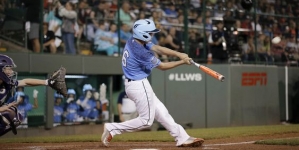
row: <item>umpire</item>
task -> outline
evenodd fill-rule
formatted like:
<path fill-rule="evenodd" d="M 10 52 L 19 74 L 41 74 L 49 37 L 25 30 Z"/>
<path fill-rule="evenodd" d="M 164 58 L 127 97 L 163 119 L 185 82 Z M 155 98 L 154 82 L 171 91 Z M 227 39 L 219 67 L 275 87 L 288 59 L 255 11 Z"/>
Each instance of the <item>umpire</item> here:
<path fill-rule="evenodd" d="M 217 21 L 216 24 L 217 29 L 213 31 L 210 35 L 208 40 L 210 47 L 210 52 L 212 55 L 213 63 L 222 63 L 227 62 L 228 57 L 227 48 L 227 33 L 225 33 L 223 29 L 224 29 L 223 21 Z"/>

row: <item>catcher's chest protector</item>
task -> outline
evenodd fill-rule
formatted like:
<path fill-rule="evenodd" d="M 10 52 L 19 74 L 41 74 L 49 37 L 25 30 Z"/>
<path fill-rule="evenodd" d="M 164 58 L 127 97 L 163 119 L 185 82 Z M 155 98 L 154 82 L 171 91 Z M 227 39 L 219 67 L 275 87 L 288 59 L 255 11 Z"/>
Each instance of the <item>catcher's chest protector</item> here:
<path fill-rule="evenodd" d="M 15 134 L 17 134 L 16 126 L 17 128 L 21 123 L 23 121 L 23 117 L 18 111 L 16 107 L 12 107 L 11 106 L 10 111 L 1 112 L 0 115 L 0 136 L 4 135 L 5 134 L 10 131 L 11 131 Z"/>
<path fill-rule="evenodd" d="M 8 94 L 10 90 L 7 86 L 1 85 L 0 86 L 0 106 L 4 103 Z"/>

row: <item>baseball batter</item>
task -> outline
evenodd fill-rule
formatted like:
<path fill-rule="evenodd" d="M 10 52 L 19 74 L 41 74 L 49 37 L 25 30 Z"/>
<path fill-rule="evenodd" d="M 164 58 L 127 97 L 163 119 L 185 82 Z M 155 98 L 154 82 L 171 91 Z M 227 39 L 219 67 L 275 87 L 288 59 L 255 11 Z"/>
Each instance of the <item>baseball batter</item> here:
<path fill-rule="evenodd" d="M 135 22 L 133 26 L 133 37 L 128 40 L 123 52 L 122 63 L 122 67 L 125 77 L 125 90 L 129 98 L 135 102 L 137 111 L 139 115 L 137 118 L 120 123 L 105 123 L 104 127 L 104 131 L 101 139 L 104 146 L 108 146 L 113 136 L 127 132 L 134 132 L 151 126 L 155 119 L 165 127 L 170 132 L 171 136 L 175 138 L 176 146 L 185 147 L 201 146 L 204 141 L 203 139 L 199 138 L 190 137 L 186 132 L 181 125 L 177 124 L 169 113 L 167 109 L 161 101 L 157 98 L 147 78 L 155 67 L 161 70 L 165 70 L 173 68 L 183 64 L 190 64 L 191 57 L 190 59 L 187 54 L 177 52 L 161 46 L 155 45 L 151 42 L 152 34 L 159 32 L 152 20 L 148 19 L 143 19 Z M 154 52 L 161 54 L 172 56 L 175 56 L 182 59 L 178 61 L 168 62 L 162 62 L 157 58 L 155 57 Z"/>

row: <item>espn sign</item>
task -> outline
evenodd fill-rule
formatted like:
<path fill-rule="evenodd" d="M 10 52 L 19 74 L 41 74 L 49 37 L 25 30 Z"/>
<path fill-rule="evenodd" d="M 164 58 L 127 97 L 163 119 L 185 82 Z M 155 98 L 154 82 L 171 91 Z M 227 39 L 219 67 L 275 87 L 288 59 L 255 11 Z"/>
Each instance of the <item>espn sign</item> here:
<path fill-rule="evenodd" d="M 259 85 L 262 86 L 266 86 L 267 84 L 267 73 L 265 72 L 245 72 L 247 73 L 242 73 L 242 80 L 241 82 L 242 86 L 255 86 Z"/>

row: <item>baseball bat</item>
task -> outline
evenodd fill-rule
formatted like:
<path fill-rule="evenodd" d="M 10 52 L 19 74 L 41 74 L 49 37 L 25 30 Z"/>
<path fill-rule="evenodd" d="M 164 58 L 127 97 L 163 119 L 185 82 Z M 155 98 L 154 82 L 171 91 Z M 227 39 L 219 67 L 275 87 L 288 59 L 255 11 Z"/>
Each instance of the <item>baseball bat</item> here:
<path fill-rule="evenodd" d="M 213 77 L 222 82 L 224 81 L 225 77 L 219 73 L 205 66 L 201 65 L 197 63 L 192 60 L 189 61 L 204 72 Z"/>

